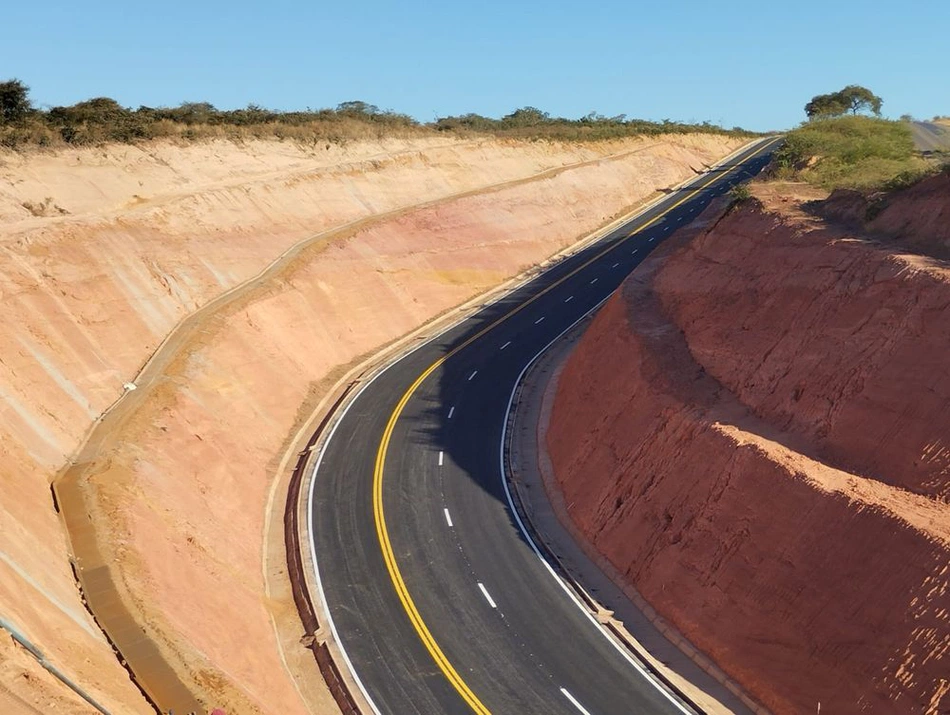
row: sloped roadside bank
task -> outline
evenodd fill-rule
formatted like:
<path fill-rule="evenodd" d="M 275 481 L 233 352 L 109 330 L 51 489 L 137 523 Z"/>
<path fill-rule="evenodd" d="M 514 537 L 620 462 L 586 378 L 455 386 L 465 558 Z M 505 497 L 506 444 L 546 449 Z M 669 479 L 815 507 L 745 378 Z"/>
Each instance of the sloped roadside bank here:
<path fill-rule="evenodd" d="M 575 525 L 647 601 L 750 692 L 775 712 L 803 712 L 821 706 L 843 712 L 940 712 L 950 685 L 945 678 L 950 629 L 947 618 L 948 515 L 945 498 L 946 381 L 938 357 L 946 353 L 947 266 L 821 223 L 801 211 L 798 201 L 772 187 L 736 212 L 662 262 L 642 265 L 604 308 L 569 359 L 560 382 L 547 443 L 561 492 Z"/>
<path fill-rule="evenodd" d="M 273 675 L 282 671 L 269 620 L 284 606 L 262 598 L 256 581 L 263 507 L 269 475 L 308 385 L 317 393 L 334 365 L 346 362 L 346 356 L 370 351 L 391 330 L 398 334 L 421 322 L 428 311 L 457 303 L 575 238 L 625 202 L 634 203 L 652 188 L 642 178 L 661 166 L 674 184 L 689 171 L 654 154 L 632 154 L 541 177 L 532 186 L 508 186 L 510 204 L 498 204 L 498 193 L 429 206 L 330 245 L 321 242 L 270 285 L 218 315 L 189 338 L 189 349 L 164 365 L 144 409 L 129 415 L 106 460 L 85 465 L 94 475 L 87 485 L 96 502 L 89 513 L 115 535 L 109 565 L 122 564 L 123 577 L 138 572 L 149 600 L 130 599 L 132 606 L 147 613 L 140 621 L 176 661 L 188 663 L 178 677 L 190 680 L 214 702 L 242 712 L 303 707 L 293 687 Z M 367 321 L 381 295 L 398 317 L 390 325 L 380 326 Z M 432 227 L 445 225 L 453 230 L 451 243 L 420 254 L 419 246 L 432 241 Z M 236 609 L 246 616 L 241 628 L 225 617 Z M 258 466 L 235 475 L 235 464 Z M 585 192 L 610 192 L 610 199 Z M 190 651 L 179 661 L 177 647 Z M 133 395 L 146 395 L 145 383 Z M 173 506 L 167 499 L 188 499 Z"/>
<path fill-rule="evenodd" d="M 596 309 L 547 348 L 524 373 L 514 393 L 506 433 L 506 470 L 513 501 L 542 552 L 567 585 L 607 632 L 646 669 L 698 712 L 706 713 L 768 713 L 765 708 L 751 700 L 741 688 L 660 616 L 594 547 L 572 522 L 553 473 L 551 461 L 545 445 L 558 384 L 567 359 L 596 315 Z M 711 226 L 727 208 L 728 197 L 713 202 L 699 217 L 677 235 L 650 253 L 657 258 L 671 251 L 671 243 L 682 242 Z"/>

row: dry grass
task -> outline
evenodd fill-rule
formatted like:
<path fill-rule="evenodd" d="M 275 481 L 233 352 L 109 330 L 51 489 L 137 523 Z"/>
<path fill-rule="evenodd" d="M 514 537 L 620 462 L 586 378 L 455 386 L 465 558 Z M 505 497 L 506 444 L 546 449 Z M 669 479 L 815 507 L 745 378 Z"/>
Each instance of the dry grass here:
<path fill-rule="evenodd" d="M 915 150 L 910 128 L 906 123 L 861 116 L 846 116 L 838 118 L 811 121 L 788 133 L 785 144 L 776 156 L 778 178 L 803 180 L 826 189 L 847 188 L 868 191 L 898 188 L 912 184 L 935 171 L 938 166 L 921 158 Z"/>
<path fill-rule="evenodd" d="M 251 105 L 242 110 L 219 110 L 206 103 L 188 103 L 176 108 L 125 108 L 110 98 L 96 98 L 68 107 L 55 107 L 47 111 L 31 109 L 15 121 L 0 122 L 0 146 L 19 150 L 36 147 L 93 146 L 109 143 L 138 143 L 156 139 L 174 139 L 185 141 L 227 139 L 238 142 L 250 139 L 274 139 L 312 146 L 389 138 L 402 138 L 440 134 L 497 136 L 521 140 L 546 140 L 572 142 L 594 142 L 637 136 L 682 133 L 706 133 L 748 136 L 753 134 L 739 128 L 725 129 L 708 123 L 690 124 L 669 121 L 655 122 L 617 117 L 609 118 L 594 114 L 576 120 L 552 117 L 534 108 L 522 108 L 498 120 L 473 114 L 443 118 L 429 124 L 422 124 L 407 115 L 384 111 L 362 102 L 347 102 L 334 110 L 309 110 L 301 112 L 275 112 Z"/>
<path fill-rule="evenodd" d="M 200 123 L 186 124 L 164 119 L 117 123 L 85 122 L 60 126 L 52 125 L 43 119 L 35 117 L 16 125 L 0 125 L 0 145 L 19 150 L 33 147 L 52 148 L 67 146 L 94 146 L 110 143 L 136 143 L 159 139 L 170 139 L 188 142 L 212 139 L 227 139 L 237 142 L 254 139 L 272 139 L 297 143 L 310 146 L 387 138 L 401 138 L 436 134 L 433 129 L 418 125 L 391 125 L 349 118 L 321 119 L 297 123 L 274 121 L 239 125 Z"/>

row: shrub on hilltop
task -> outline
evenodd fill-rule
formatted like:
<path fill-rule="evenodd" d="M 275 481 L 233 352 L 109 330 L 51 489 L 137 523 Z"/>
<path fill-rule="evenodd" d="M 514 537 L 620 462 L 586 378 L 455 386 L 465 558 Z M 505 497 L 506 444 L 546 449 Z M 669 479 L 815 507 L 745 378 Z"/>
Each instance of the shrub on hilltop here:
<path fill-rule="evenodd" d="M 843 116 L 809 121 L 787 134 L 785 144 L 776 154 L 775 161 L 779 178 L 803 180 L 826 189 L 847 188 L 862 190 L 872 190 L 892 188 L 912 183 L 933 172 L 933 165 L 922 158 L 915 150 L 911 131 L 907 123 L 864 116 Z"/>
<path fill-rule="evenodd" d="M 463 133 L 468 132 L 531 140 L 543 139 L 565 141 L 599 141 L 636 136 L 653 136 L 663 134 L 708 133 L 750 137 L 756 135 L 739 127 L 727 129 L 705 122 L 699 124 L 675 122 L 668 119 L 658 122 L 636 119 L 627 119 L 625 115 L 609 117 L 593 112 L 578 119 L 554 117 L 534 107 L 527 106 L 518 109 L 499 119 L 488 118 L 477 114 L 468 114 L 440 118 L 432 125 L 436 130 Z"/>
<path fill-rule="evenodd" d="M 470 114 L 441 118 L 430 124 L 423 124 L 408 116 L 361 101 L 343 102 L 334 109 L 295 111 L 273 111 L 252 103 L 243 109 L 221 110 L 206 102 L 186 102 L 177 107 L 150 107 L 128 108 L 107 97 L 92 98 L 73 105 L 41 110 L 34 109 L 30 101 L 28 87 L 17 79 L 0 83 L 0 145 L 15 149 L 33 146 L 96 145 L 111 142 L 130 143 L 165 137 L 188 141 L 210 138 L 246 139 L 251 138 L 276 138 L 315 146 L 357 140 L 367 140 L 448 132 L 462 135 L 475 134 L 526 139 L 541 139 L 565 141 L 597 141 L 634 136 L 696 132 L 752 136 L 740 128 L 727 130 L 709 123 L 693 124 L 629 120 L 623 115 L 610 118 L 594 113 L 579 119 L 555 118 L 534 107 L 523 107 L 499 119 Z"/>

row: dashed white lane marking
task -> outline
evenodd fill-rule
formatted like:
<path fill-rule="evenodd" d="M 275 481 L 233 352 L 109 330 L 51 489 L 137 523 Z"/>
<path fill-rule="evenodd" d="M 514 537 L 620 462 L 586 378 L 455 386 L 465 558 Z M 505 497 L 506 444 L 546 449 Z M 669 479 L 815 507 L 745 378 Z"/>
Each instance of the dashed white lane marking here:
<path fill-rule="evenodd" d="M 483 583 L 479 582 L 477 584 L 483 595 L 493 609 L 497 608 L 496 604 L 487 590 Z"/>
<path fill-rule="evenodd" d="M 649 242 L 654 242 L 656 239 L 655 235 L 654 237 L 649 237 Z"/>
<path fill-rule="evenodd" d="M 448 415 L 448 419 L 452 419 L 453 416 L 455 411 L 455 406 L 452 406 L 449 411 Z"/>
<path fill-rule="evenodd" d="M 501 346 L 500 350 L 503 350 L 508 347 L 511 343 L 511 341 L 507 341 L 504 345 Z"/>
<path fill-rule="evenodd" d="M 453 523 L 448 509 L 444 507 L 444 514 L 448 527 L 452 528 L 453 527 Z"/>
<path fill-rule="evenodd" d="M 615 268 L 619 266 L 619 262 L 615 262 L 611 267 L 611 268 Z"/>
<path fill-rule="evenodd" d="M 478 371 L 476 370 L 469 376 L 468 381 L 470 381 L 477 375 Z"/>
<path fill-rule="evenodd" d="M 584 708 L 568 690 L 562 687 L 559 691 L 584 715 L 591 715 L 589 711 Z"/>
<path fill-rule="evenodd" d="M 635 255 L 638 251 L 638 249 L 634 249 L 631 251 L 631 255 Z"/>
<path fill-rule="evenodd" d="M 572 295 L 570 296 L 564 300 L 565 303 L 570 302 L 575 297 Z"/>
<path fill-rule="evenodd" d="M 599 278 L 594 278 L 594 279 L 590 281 L 591 286 L 592 285 L 596 283 L 598 279 Z"/>
<path fill-rule="evenodd" d="M 665 226 L 663 230 L 664 232 L 668 232 L 669 231 L 671 227 L 669 226 Z"/>
<path fill-rule="evenodd" d="M 439 454 L 438 461 L 439 466 L 443 466 L 444 458 L 444 452 L 440 450 Z"/>
<path fill-rule="evenodd" d="M 543 321 L 544 319 L 544 315 L 537 320 L 535 322 L 536 325 Z"/>

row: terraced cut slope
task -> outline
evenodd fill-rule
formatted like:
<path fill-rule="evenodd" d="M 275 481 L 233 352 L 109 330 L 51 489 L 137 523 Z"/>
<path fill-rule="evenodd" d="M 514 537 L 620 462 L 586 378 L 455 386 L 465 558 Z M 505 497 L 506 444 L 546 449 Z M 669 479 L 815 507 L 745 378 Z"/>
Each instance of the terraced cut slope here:
<path fill-rule="evenodd" d="M 682 136 L 591 145 L 426 139 L 304 148 L 277 142 L 144 145 L 0 157 L 0 244 L 4 253 L 0 283 L 4 343 L 0 346 L 1 472 L 0 615 L 105 707 L 118 713 L 152 711 L 81 602 L 69 560 L 70 550 L 90 602 L 111 597 L 117 611 L 97 613 L 144 689 L 165 709 L 187 712 L 192 703 L 243 713 L 330 712 L 333 706 L 313 675 L 281 569 L 282 545 L 271 527 L 282 508 L 278 477 L 296 428 L 346 368 L 360 357 L 523 270 L 735 148 L 739 141 L 720 137 Z M 89 707 L 7 642 L 0 687 L 0 703 L 15 703 L 11 712 L 87 712 Z M 50 482 L 56 481 L 71 545 L 51 500 Z M 128 646 L 143 641 L 153 644 L 144 657 Z"/>
<path fill-rule="evenodd" d="M 604 307 L 569 358 L 561 374 L 546 442 L 573 523 L 634 589 L 752 695 L 776 713 L 821 711 L 883 713 L 943 713 L 950 704 L 950 413 L 950 380 L 945 369 L 950 340 L 950 267 L 939 259 L 905 252 L 904 245 L 923 246 L 928 217 L 913 208 L 934 190 L 927 182 L 889 201 L 890 227 L 902 210 L 902 235 L 875 240 L 806 215 L 795 195 L 802 187 L 759 188 L 759 197 L 722 218 L 710 231 L 684 236 L 643 263 Z"/>

